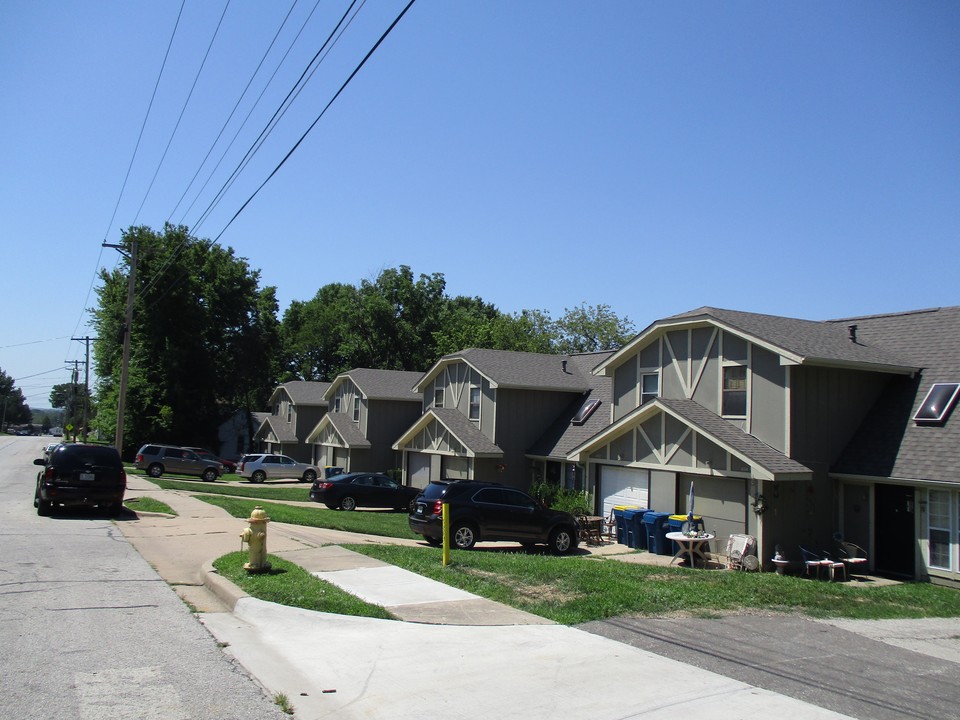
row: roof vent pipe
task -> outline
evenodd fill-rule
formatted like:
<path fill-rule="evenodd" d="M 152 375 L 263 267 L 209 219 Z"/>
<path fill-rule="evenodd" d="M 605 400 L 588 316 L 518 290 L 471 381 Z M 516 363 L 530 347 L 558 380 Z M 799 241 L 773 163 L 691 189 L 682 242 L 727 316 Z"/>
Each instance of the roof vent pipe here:
<path fill-rule="evenodd" d="M 848 325 L 848 332 L 850 341 L 857 344 L 857 331 L 858 327 L 856 324 Z"/>
<path fill-rule="evenodd" d="M 562 368 L 562 372 L 565 373 L 567 372 L 567 360 L 562 360 L 561 362 Z"/>

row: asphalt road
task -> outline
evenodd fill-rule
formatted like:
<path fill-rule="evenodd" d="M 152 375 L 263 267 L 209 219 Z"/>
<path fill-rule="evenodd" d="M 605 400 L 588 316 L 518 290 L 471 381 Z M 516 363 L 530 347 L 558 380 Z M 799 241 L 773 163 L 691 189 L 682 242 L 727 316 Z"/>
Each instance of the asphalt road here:
<path fill-rule="evenodd" d="M 0 639 L 4 667 L 0 673 L 0 716 L 10 718 L 28 717 L 49 720 L 261 720 L 287 718 L 255 682 L 223 653 L 213 638 L 172 590 L 128 543 L 108 516 L 84 511 L 72 511 L 45 518 L 37 517 L 32 500 L 37 468 L 31 463 L 50 438 L 0 436 L 0 495 L 2 546 L 0 565 Z"/>
<path fill-rule="evenodd" d="M 960 717 L 960 684 L 956 683 L 960 666 L 955 661 L 905 649 L 822 622 L 791 616 L 744 615 L 712 619 L 677 619 L 617 618 L 580 625 L 580 629 L 726 676 L 850 716 L 866 720 L 943 719 Z"/>

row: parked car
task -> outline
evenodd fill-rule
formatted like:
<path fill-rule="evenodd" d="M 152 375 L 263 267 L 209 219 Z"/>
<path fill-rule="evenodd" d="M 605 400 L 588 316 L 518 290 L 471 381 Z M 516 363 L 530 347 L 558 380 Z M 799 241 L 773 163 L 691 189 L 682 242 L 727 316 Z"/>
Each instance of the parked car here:
<path fill-rule="evenodd" d="M 443 535 L 442 506 L 448 504 L 450 515 L 450 541 L 453 546 L 460 549 L 471 549 L 478 541 L 515 541 L 527 546 L 546 543 L 553 554 L 565 554 L 574 551 L 579 543 L 577 520 L 569 513 L 550 509 L 520 490 L 493 482 L 440 480 L 431 482 L 414 501 L 414 508 L 409 517 L 409 528 L 435 547 L 442 544 Z"/>
<path fill-rule="evenodd" d="M 224 466 L 224 472 L 231 473 L 235 473 L 237 468 L 237 463 L 231 460 L 219 457 L 211 451 L 207 449 L 199 447 L 190 447 L 188 446 L 183 449 L 191 450 L 204 459 L 217 462 Z"/>
<path fill-rule="evenodd" d="M 344 467 L 338 466 L 324 466 L 324 478 L 330 478 L 335 476 L 344 474 L 346 471 Z"/>
<path fill-rule="evenodd" d="M 246 455 L 241 460 L 238 473 L 242 478 L 247 478 L 254 483 L 261 483 L 268 479 L 296 479 L 302 482 L 314 482 L 319 476 L 319 470 L 313 465 L 298 462 L 286 455 L 261 453 Z"/>
<path fill-rule="evenodd" d="M 176 474 L 197 476 L 208 482 L 213 482 L 224 473 L 224 467 L 219 461 L 203 458 L 192 450 L 176 446 L 148 444 L 141 447 L 136 456 L 135 467 L 146 471 L 150 477 L 157 478 L 165 474 Z"/>
<path fill-rule="evenodd" d="M 325 504 L 328 508 L 350 511 L 358 507 L 387 508 L 408 511 L 413 510 L 413 501 L 421 489 L 403 485 L 386 475 L 377 473 L 348 473 L 314 481 L 310 494 L 310 499 Z"/>
<path fill-rule="evenodd" d="M 56 442 L 45 445 L 43 451 L 43 459 L 47 460 L 52 452 L 60 443 Z"/>
<path fill-rule="evenodd" d="M 47 458 L 35 459 L 34 464 L 43 467 L 37 478 L 34 502 L 38 515 L 47 516 L 58 506 L 83 506 L 104 508 L 114 515 L 121 513 L 126 485 L 126 475 L 119 454 L 114 447 L 84 444 L 61 444 L 56 446 Z"/>

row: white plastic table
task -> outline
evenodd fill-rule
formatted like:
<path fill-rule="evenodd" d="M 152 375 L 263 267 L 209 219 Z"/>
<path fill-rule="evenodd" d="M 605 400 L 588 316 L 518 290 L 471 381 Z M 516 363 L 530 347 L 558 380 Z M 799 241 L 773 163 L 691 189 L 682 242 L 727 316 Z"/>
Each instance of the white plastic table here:
<path fill-rule="evenodd" d="M 707 558 L 703 551 L 703 546 L 716 538 L 715 534 L 707 533 L 703 533 L 698 536 L 688 536 L 681 532 L 670 532 L 665 535 L 666 539 L 677 543 L 678 549 L 670 563 L 671 564 L 685 555 L 689 558 L 690 567 L 695 567 L 695 558 L 699 557 L 702 561 L 705 568 L 707 565 Z"/>

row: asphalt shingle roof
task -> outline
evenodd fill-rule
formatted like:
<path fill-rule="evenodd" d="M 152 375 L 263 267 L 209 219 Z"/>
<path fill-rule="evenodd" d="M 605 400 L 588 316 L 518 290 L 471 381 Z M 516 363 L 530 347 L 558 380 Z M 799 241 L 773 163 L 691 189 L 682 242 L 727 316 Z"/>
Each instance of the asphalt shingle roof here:
<path fill-rule="evenodd" d="M 420 372 L 416 372 L 355 368 L 343 374 L 351 379 L 354 383 L 368 399 L 377 400 L 393 400 L 422 402 L 422 394 L 414 391 L 414 387 L 424 374 Z"/>
<path fill-rule="evenodd" d="M 429 412 L 433 414 L 441 424 L 445 427 L 466 447 L 476 455 L 485 456 L 500 456 L 503 452 L 501 448 L 494 443 L 478 429 L 476 425 L 458 410 L 450 408 L 432 408 Z"/>
<path fill-rule="evenodd" d="M 586 376 L 591 386 L 590 390 L 573 400 L 568 407 L 536 442 L 527 450 L 530 455 L 563 459 L 576 447 L 582 444 L 601 431 L 611 422 L 611 411 L 613 396 L 613 381 L 611 377 L 590 375 L 591 370 L 614 353 L 610 352 L 594 353 L 570 356 L 571 363 L 577 366 Z M 600 404 L 588 419 L 582 425 L 573 425 L 572 420 L 587 399 L 600 399 Z"/>
<path fill-rule="evenodd" d="M 351 414 L 341 412 L 339 413 L 329 413 L 324 416 L 333 426 L 335 430 L 349 448 L 370 448 L 371 444 L 353 420 Z"/>
<path fill-rule="evenodd" d="M 908 359 L 921 370 L 915 377 L 893 376 L 885 391 L 863 421 L 859 430 L 832 468 L 835 473 L 960 483 L 960 416 L 955 409 L 940 425 L 917 425 L 912 418 L 934 382 L 960 382 L 960 306 L 934 309 L 838 320 L 833 323 L 843 326 L 856 323 L 858 336 L 865 342 L 879 345 Z"/>
<path fill-rule="evenodd" d="M 544 354 L 470 348 L 445 356 L 421 380 L 434 376 L 442 366 L 452 360 L 461 359 L 477 369 L 481 374 L 500 387 L 505 388 L 586 392 L 591 388 L 585 372 L 566 355 Z"/>
<path fill-rule="evenodd" d="M 326 392 L 330 388 L 330 383 L 326 382 L 298 381 L 289 381 L 278 386 L 285 390 L 295 405 L 327 405 L 327 401 L 323 399 Z"/>
<path fill-rule="evenodd" d="M 910 354 L 901 354 L 898 348 L 880 344 L 859 332 L 857 342 L 852 342 L 849 337 L 848 324 L 858 324 L 854 321 L 813 321 L 707 307 L 697 309 L 667 318 L 664 322 L 702 318 L 715 320 L 750 337 L 761 340 L 801 358 L 805 362 L 818 362 L 904 367 L 914 367 Z"/>

